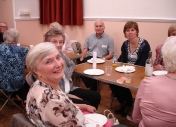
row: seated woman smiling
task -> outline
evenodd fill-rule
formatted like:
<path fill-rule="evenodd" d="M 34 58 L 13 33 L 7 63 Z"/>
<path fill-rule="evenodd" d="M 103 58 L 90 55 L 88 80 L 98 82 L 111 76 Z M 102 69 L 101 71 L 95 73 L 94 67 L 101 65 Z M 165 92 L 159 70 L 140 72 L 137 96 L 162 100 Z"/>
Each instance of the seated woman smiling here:
<path fill-rule="evenodd" d="M 85 122 L 83 112 L 82 114 L 81 110 L 86 110 L 89 112 L 94 112 L 96 111 L 95 107 L 89 105 L 83 104 L 74 104 L 68 97 L 60 88 L 58 84 L 59 81 L 63 78 L 64 72 L 64 62 L 60 55 L 59 51 L 55 45 L 49 42 L 44 42 L 46 43 L 40 43 L 33 47 L 28 53 L 26 59 L 26 64 L 28 69 L 36 76 L 37 80 L 36 80 L 28 93 L 27 98 L 26 108 L 27 114 L 30 120 L 37 126 L 53 126 L 57 127 L 61 126 L 65 126 L 69 127 L 74 126 L 85 126 Z"/>

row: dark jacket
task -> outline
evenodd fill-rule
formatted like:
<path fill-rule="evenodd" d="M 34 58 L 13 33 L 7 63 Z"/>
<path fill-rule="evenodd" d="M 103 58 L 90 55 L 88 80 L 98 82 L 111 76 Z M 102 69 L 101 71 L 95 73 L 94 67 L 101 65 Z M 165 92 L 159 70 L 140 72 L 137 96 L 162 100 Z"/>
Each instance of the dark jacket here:
<path fill-rule="evenodd" d="M 145 66 L 145 63 L 148 57 L 148 52 L 151 50 L 150 47 L 149 43 L 144 39 L 141 45 L 140 46 L 139 50 L 137 56 L 138 54 L 138 58 L 135 64 L 135 65 L 144 66 Z M 130 41 L 126 40 L 122 45 L 121 50 L 121 54 L 118 59 L 119 62 L 127 63 L 128 59 L 128 42 Z"/>

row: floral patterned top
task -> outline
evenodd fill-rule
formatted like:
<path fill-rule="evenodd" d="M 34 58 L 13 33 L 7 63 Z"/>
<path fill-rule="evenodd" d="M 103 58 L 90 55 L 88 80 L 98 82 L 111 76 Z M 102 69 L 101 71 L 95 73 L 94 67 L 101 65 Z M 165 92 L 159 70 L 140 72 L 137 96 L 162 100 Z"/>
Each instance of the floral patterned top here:
<path fill-rule="evenodd" d="M 37 82 L 36 80 L 28 93 L 27 98 L 26 108 L 27 114 L 30 120 L 38 127 L 85 127 L 85 125 L 84 120 L 85 122 L 84 116 L 82 112 L 77 106 L 73 104 L 71 100 L 69 100 L 68 96 L 61 90 L 59 90 L 55 89 L 48 85 L 37 80 Z"/>
<path fill-rule="evenodd" d="M 163 66 L 164 66 L 164 64 L 161 51 L 163 44 L 159 45 L 156 47 L 156 58 L 154 62 L 154 66 L 158 65 L 159 64 Z"/>
<path fill-rule="evenodd" d="M 20 47 L 20 46 L 5 44 L 0 44 L 0 87 L 8 92 L 13 92 L 17 91 L 21 88 L 22 88 L 25 82 L 25 77 L 24 73 L 25 65 L 25 61 L 28 50 L 27 48 Z"/>

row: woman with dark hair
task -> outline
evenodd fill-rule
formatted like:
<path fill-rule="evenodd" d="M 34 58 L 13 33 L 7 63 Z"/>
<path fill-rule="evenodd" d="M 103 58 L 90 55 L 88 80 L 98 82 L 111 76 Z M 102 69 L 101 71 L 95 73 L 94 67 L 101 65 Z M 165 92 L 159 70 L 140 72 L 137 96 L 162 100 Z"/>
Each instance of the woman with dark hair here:
<path fill-rule="evenodd" d="M 117 61 L 121 62 L 135 65 L 144 66 L 145 66 L 145 63 L 148 57 L 148 53 L 150 50 L 150 46 L 148 42 L 145 39 L 138 37 L 139 31 L 138 25 L 137 23 L 132 21 L 129 21 L 125 24 L 123 32 L 125 36 L 128 39 L 124 42 L 123 43 L 121 49 L 121 54 Z M 121 114 L 122 116 L 126 116 L 132 108 L 133 102 L 132 95 L 130 89 L 111 84 L 110 87 L 114 95 L 118 100 L 120 104 L 120 109 L 115 110 L 116 115 L 117 114 Z"/>

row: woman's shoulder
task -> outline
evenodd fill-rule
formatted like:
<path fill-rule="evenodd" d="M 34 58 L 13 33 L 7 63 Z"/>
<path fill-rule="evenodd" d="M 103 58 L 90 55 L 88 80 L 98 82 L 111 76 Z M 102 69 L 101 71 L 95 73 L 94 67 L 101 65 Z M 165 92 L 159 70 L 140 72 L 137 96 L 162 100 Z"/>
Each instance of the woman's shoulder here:
<path fill-rule="evenodd" d="M 141 44 L 140 47 L 141 50 L 142 48 L 145 52 L 145 50 L 150 51 L 150 45 L 147 40 L 146 40 L 142 38 L 139 39 L 139 40 Z"/>
<path fill-rule="evenodd" d="M 129 42 L 129 40 L 125 40 L 122 44 L 122 46 L 127 46 Z"/>
<path fill-rule="evenodd" d="M 164 45 L 162 44 L 161 44 L 157 46 L 156 49 L 157 50 L 161 50 L 162 46 Z"/>
<path fill-rule="evenodd" d="M 149 46 L 149 43 L 146 39 L 142 38 L 139 37 L 139 40 L 144 44 L 148 44 Z"/>

